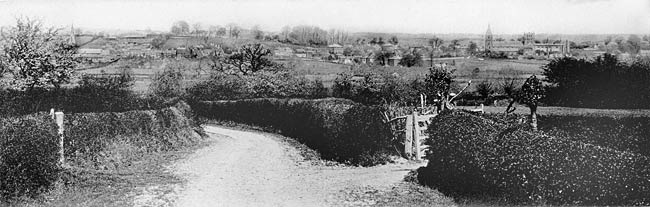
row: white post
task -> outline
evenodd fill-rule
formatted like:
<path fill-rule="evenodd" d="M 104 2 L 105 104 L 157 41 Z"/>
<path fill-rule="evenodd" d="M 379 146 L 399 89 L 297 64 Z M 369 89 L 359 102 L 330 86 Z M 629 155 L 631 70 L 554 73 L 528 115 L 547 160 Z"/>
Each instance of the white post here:
<path fill-rule="evenodd" d="M 421 108 L 424 108 L 424 95 L 422 94 L 420 94 Z"/>
<path fill-rule="evenodd" d="M 55 121 L 58 126 L 59 144 L 59 163 L 60 167 L 65 165 L 64 148 L 64 113 L 62 112 L 56 112 L 54 113 L 55 117 Z"/>

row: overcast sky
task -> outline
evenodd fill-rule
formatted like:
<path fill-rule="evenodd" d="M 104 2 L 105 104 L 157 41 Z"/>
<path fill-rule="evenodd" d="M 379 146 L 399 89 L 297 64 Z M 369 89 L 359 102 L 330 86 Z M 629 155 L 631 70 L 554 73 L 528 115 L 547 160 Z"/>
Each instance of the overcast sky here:
<path fill-rule="evenodd" d="M 0 25 L 8 25 L 14 23 L 15 17 L 24 16 L 41 18 L 48 25 L 67 26 L 74 22 L 75 27 L 117 29 L 147 29 L 168 31 L 174 21 L 185 20 L 192 24 L 197 21 L 205 25 L 224 25 L 233 21 L 247 28 L 258 23 L 266 31 L 279 31 L 282 26 L 306 24 L 319 26 L 323 28 L 340 28 L 355 32 L 452 33 L 484 33 L 489 23 L 492 27 L 492 31 L 497 34 L 519 34 L 525 32 L 578 34 L 625 33 L 650 34 L 650 0 L 400 0 L 223 0 L 217 1 L 195 0 L 56 0 L 0 0 Z"/>

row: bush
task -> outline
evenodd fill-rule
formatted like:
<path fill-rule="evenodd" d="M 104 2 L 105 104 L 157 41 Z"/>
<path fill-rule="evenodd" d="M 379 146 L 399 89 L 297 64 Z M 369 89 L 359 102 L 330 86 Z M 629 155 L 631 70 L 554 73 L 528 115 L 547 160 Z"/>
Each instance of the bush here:
<path fill-rule="evenodd" d="M 41 115 L 30 115 L 14 118 L 0 119 L 0 153 L 0 197 L 11 197 L 25 195 L 32 196 L 37 194 L 55 182 L 58 178 L 58 173 L 60 170 L 58 164 L 58 138 L 56 125 L 51 121 Z"/>
<path fill-rule="evenodd" d="M 150 90 L 152 94 L 156 96 L 169 98 L 170 97 L 182 97 L 184 92 L 183 85 L 182 83 L 184 79 L 183 72 L 188 70 L 183 63 L 171 63 L 166 66 L 162 72 L 157 72 L 154 77 L 150 86 Z"/>
<path fill-rule="evenodd" d="M 250 99 L 235 101 L 203 102 L 194 103 L 193 107 L 200 115 L 213 119 L 223 121 L 232 121 L 244 124 L 253 125 L 275 130 L 284 135 L 295 139 L 318 151 L 324 158 L 346 163 L 367 166 L 388 162 L 386 154 L 390 154 L 391 133 L 388 126 L 382 122 L 381 113 L 381 108 L 364 106 L 345 99 L 329 99 L 308 100 L 294 99 Z"/>
<path fill-rule="evenodd" d="M 508 198 L 517 203 L 538 202 L 554 204 L 605 205 L 650 205 L 650 171 L 646 169 L 650 164 L 650 158 L 641 155 L 554 137 L 541 133 L 531 133 L 525 126 L 507 125 L 461 111 L 449 111 L 441 114 L 434 119 L 428 130 L 430 137 L 426 142 L 430 147 L 427 151 L 428 166 L 419 170 L 419 180 L 424 184 L 436 187 L 444 193 L 455 195 L 488 195 Z"/>

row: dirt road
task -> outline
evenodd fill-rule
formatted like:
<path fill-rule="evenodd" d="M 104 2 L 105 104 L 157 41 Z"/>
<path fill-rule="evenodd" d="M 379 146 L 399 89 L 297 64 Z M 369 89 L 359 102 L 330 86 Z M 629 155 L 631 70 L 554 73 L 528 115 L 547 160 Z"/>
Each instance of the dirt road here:
<path fill-rule="evenodd" d="M 330 206 L 353 205 L 372 205 L 374 201 L 362 201 L 345 199 L 347 193 L 361 189 L 376 191 L 389 188 L 400 182 L 409 170 L 417 168 L 423 164 L 395 164 L 366 168 L 317 165 L 303 159 L 298 150 L 278 137 L 265 133 L 235 130 L 227 128 L 212 126 L 205 127 L 214 143 L 201 149 L 188 158 L 172 166 L 172 171 L 189 181 L 180 189 L 173 205 L 178 206 Z"/>

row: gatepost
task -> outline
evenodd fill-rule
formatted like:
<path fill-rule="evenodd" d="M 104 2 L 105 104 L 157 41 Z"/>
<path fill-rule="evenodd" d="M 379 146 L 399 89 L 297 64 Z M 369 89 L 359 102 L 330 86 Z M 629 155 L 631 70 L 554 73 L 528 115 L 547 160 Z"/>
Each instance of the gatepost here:
<path fill-rule="evenodd" d="M 413 151 L 413 141 L 414 133 L 413 135 L 414 129 L 413 131 L 414 123 L 415 123 L 414 116 L 406 116 L 405 138 L 404 148 L 405 152 L 405 153 L 408 159 L 412 159 L 415 155 Z"/>
<path fill-rule="evenodd" d="M 65 167 L 64 147 L 64 113 L 62 112 L 55 112 L 54 114 L 54 118 L 56 123 L 58 127 L 59 143 L 59 165 L 63 167 L 64 165 Z"/>

